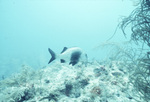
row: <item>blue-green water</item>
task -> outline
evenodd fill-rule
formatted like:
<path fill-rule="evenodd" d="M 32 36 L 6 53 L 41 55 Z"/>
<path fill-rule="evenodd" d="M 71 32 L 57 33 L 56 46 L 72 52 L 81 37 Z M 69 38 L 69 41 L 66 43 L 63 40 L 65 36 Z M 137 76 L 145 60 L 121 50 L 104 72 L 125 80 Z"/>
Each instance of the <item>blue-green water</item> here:
<path fill-rule="evenodd" d="M 131 1 L 123 0 L 0 0 L 0 71 L 0 76 L 6 76 L 18 71 L 22 64 L 27 64 L 31 66 L 36 69 L 41 67 L 46 66 L 51 56 L 48 51 L 49 47 L 58 53 L 62 50 L 64 46 L 70 47 L 75 46 L 81 47 L 83 49 L 87 52 L 89 59 L 101 59 L 105 56 L 101 50 L 94 50 L 94 48 L 102 42 L 104 42 L 112 36 L 122 16 L 128 16 L 135 7 L 133 6 Z M 119 42 L 127 40 L 124 37 L 121 30 L 117 30 L 117 33 L 111 41 Z"/>

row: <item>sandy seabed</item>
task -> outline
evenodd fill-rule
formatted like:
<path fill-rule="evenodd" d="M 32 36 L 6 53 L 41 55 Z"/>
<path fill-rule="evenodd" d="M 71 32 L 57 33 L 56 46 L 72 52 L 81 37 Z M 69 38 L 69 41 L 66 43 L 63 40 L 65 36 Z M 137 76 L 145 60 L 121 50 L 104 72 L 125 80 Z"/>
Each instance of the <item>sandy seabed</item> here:
<path fill-rule="evenodd" d="M 83 66 L 85 65 L 80 64 L 73 66 L 65 64 L 57 63 L 57 62 L 50 64 L 50 65 L 38 70 L 35 70 L 29 66 L 25 65 L 22 65 L 22 70 L 20 73 L 13 75 L 9 78 L 0 81 L 0 102 L 137 102 L 138 95 L 133 86 L 129 81 L 129 73 L 124 66 L 122 66 L 117 62 L 114 61 L 110 63 L 104 63 L 96 61 L 93 61 L 88 63 L 87 67 Z"/>

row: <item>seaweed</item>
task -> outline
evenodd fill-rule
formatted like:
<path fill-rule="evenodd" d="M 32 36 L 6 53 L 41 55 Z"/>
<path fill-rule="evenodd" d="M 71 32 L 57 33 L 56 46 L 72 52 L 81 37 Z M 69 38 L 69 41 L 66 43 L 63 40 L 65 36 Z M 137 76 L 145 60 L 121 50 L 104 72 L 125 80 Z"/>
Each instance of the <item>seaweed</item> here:
<path fill-rule="evenodd" d="M 109 52 L 110 56 L 109 54 L 107 61 L 107 64 L 110 64 L 110 66 L 113 66 L 114 60 L 116 63 L 116 65 L 124 70 L 127 70 L 127 72 L 129 76 L 129 81 L 128 86 L 129 86 L 133 85 L 134 89 L 134 90 L 138 96 L 139 99 L 133 99 L 140 102 L 140 101 L 147 102 L 150 100 L 150 58 L 148 57 L 146 51 L 147 53 L 148 49 L 140 48 L 142 49 L 133 48 L 132 44 L 130 43 L 126 43 L 126 46 L 124 43 L 121 47 L 121 44 L 117 43 L 110 43 L 106 42 L 108 43 L 104 43 L 100 46 L 104 47 L 108 47 L 111 52 Z M 116 73 L 112 73 L 112 75 L 114 74 Z M 117 72 L 116 74 L 118 74 Z"/>
<path fill-rule="evenodd" d="M 150 100 L 150 59 L 141 59 L 139 62 L 137 67 L 135 71 L 130 77 L 130 81 L 134 86 L 136 90 L 140 95 L 140 97 L 146 101 L 147 102 Z"/>
<path fill-rule="evenodd" d="M 133 46 L 127 46 L 121 47 L 117 45 L 119 44 L 104 44 L 104 46 L 108 45 L 115 46 L 111 51 L 114 51 L 111 57 L 111 62 L 112 60 L 116 60 L 118 61 L 122 60 L 123 63 L 120 64 L 130 71 L 129 77 L 130 83 L 134 86 L 134 90 L 139 94 L 139 100 L 144 100 L 142 101 L 148 102 L 150 99 L 150 49 L 149 51 L 150 45 L 150 0 L 140 0 L 138 6 L 137 4 L 137 8 L 133 10 L 129 16 L 124 18 L 118 25 L 117 28 L 119 27 L 122 31 L 125 37 L 126 37 L 127 34 L 126 31 L 125 31 L 128 26 L 131 26 L 131 35 L 130 42 L 134 42 L 137 45 L 141 45 L 141 47 L 140 49 L 136 48 L 134 50 Z M 149 49 L 144 49 L 147 47 Z M 130 63 L 127 63 L 128 62 Z"/>
<path fill-rule="evenodd" d="M 135 41 L 138 45 L 138 42 L 141 42 L 145 44 L 149 47 L 150 47 L 150 0 L 141 0 L 140 3 L 136 9 L 132 11 L 132 13 L 127 17 L 125 17 L 119 25 L 119 26 L 123 32 L 123 34 L 126 36 L 127 35 L 125 31 L 125 30 L 129 24 L 130 26 L 131 24 L 131 29 L 132 33 L 131 36 L 131 40 Z"/>
<path fill-rule="evenodd" d="M 108 54 L 106 58 L 110 60 L 111 61 L 122 61 L 127 62 L 131 61 L 129 62 L 134 62 L 136 65 L 136 61 L 134 61 L 142 56 L 137 53 L 141 53 L 141 49 L 137 49 L 132 47 L 134 46 L 133 42 L 129 41 L 127 42 L 118 43 L 116 42 L 107 42 L 100 44 L 97 48 L 103 47 L 101 48 L 104 49 L 109 48 L 107 49 L 108 53 Z"/>
<path fill-rule="evenodd" d="M 129 16 L 123 19 L 121 23 L 119 24 L 121 29 L 122 29 L 123 33 L 125 36 L 127 35 L 125 31 L 128 25 L 131 25 L 131 32 L 132 30 L 131 36 L 131 40 L 135 42 L 137 44 L 142 44 L 142 46 L 141 53 L 144 55 L 143 58 L 140 58 L 136 59 L 136 61 L 137 63 L 135 68 L 133 74 L 131 74 L 129 78 L 130 78 L 130 82 L 134 85 L 135 90 L 139 93 L 140 98 L 147 102 L 150 100 L 150 57 L 150 53 L 149 49 L 145 52 L 142 52 L 144 49 L 143 45 L 147 45 L 147 47 L 150 48 L 150 0 L 141 0 L 139 4 L 135 10 L 133 10 Z"/>

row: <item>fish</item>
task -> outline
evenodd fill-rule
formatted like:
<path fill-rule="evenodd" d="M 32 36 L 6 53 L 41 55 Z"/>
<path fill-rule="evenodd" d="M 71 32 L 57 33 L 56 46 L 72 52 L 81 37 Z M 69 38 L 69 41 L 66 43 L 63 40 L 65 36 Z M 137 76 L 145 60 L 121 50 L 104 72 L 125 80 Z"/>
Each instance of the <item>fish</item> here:
<path fill-rule="evenodd" d="M 61 63 L 68 63 L 68 64 L 73 66 L 79 63 L 80 61 L 83 65 L 84 63 L 86 67 L 87 66 L 88 58 L 87 54 L 79 47 L 72 47 L 70 48 L 64 47 L 60 54 L 56 54 L 52 49 L 48 48 L 49 53 L 51 54 L 51 58 L 48 63 L 49 64 L 54 61 L 54 60 L 59 59 Z"/>

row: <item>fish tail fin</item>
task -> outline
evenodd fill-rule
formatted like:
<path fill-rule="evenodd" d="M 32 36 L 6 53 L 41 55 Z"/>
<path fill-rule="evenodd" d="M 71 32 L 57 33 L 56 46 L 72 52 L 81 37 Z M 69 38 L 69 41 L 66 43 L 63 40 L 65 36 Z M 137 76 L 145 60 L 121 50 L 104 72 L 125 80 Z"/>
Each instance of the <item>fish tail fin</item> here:
<path fill-rule="evenodd" d="M 51 58 L 48 63 L 48 64 L 52 62 L 52 61 L 56 59 L 56 55 L 54 51 L 52 51 L 49 47 L 48 50 L 52 57 Z"/>

